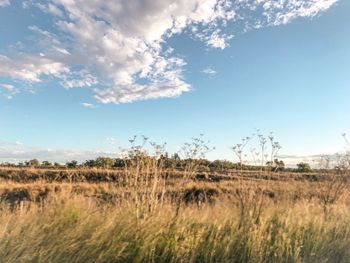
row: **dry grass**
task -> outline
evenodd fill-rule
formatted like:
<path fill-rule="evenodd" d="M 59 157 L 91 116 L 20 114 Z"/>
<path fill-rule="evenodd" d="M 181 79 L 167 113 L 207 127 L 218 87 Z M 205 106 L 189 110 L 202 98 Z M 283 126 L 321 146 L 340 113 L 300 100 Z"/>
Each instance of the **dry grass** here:
<path fill-rule="evenodd" d="M 73 197 L 61 195 L 50 200 L 45 207 L 23 205 L 14 212 L 3 210 L 0 219 L 0 257 L 2 262 L 349 262 L 350 252 L 350 215 L 348 207 L 339 204 L 334 206 L 328 217 L 324 217 L 322 206 L 312 203 L 299 201 L 293 205 L 283 206 L 267 202 L 258 222 L 250 219 L 249 213 L 241 226 L 239 212 L 235 205 L 226 201 L 217 203 L 213 206 L 205 205 L 200 208 L 192 205 L 185 206 L 177 214 L 173 205 L 167 204 L 150 212 L 142 211 L 137 214 L 132 202 L 118 206 L 106 204 L 102 206 L 85 197 L 78 195 Z"/>
<path fill-rule="evenodd" d="M 192 172 L 185 175 L 178 172 L 164 170 L 161 163 L 151 158 L 142 157 L 123 170 L 74 170 L 64 171 L 64 176 L 54 177 L 63 171 L 7 168 L 1 169 L 0 198 L 0 262 L 255 262 L 350 262 L 350 197 L 347 181 L 340 180 L 333 174 L 317 174 L 299 175 L 283 173 L 279 174 L 234 173 L 230 174 L 199 174 Z"/>

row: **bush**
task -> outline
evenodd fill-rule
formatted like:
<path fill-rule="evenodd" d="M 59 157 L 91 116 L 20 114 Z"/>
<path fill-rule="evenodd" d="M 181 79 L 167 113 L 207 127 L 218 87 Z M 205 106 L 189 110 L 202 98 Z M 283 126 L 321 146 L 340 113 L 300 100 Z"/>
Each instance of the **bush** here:
<path fill-rule="evenodd" d="M 298 163 L 297 166 L 297 171 L 300 172 L 310 172 L 312 171 L 311 167 L 308 163 L 302 162 L 300 163 Z"/>

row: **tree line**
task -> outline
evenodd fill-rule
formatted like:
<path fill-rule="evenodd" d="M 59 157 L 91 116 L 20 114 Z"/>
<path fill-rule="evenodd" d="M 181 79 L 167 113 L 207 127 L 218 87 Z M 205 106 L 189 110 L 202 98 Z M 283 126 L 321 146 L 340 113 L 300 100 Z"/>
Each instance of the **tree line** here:
<path fill-rule="evenodd" d="M 272 171 L 277 172 L 281 171 L 298 172 L 311 172 L 312 170 L 310 165 L 304 162 L 298 163 L 296 168 L 287 168 L 282 160 L 274 159 L 276 160 L 267 162 L 264 166 L 244 164 L 237 162 L 238 163 L 226 160 L 216 160 L 212 161 L 205 159 L 193 159 L 189 158 L 181 159 L 179 155 L 176 153 L 171 156 L 167 154 L 162 155 L 158 158 L 163 161 L 164 168 L 169 169 L 175 169 L 180 170 L 187 166 L 191 162 L 196 162 L 198 169 L 203 172 L 218 171 L 240 170 L 253 171 Z M 80 163 L 74 159 L 63 164 L 56 162 L 42 161 L 41 163 L 38 159 L 34 159 L 16 164 L 2 163 L 1 166 L 24 167 L 47 168 L 65 168 L 69 169 L 82 168 L 93 168 L 114 169 L 123 168 L 129 164 L 130 159 L 126 158 L 99 157 L 95 159 L 90 159 Z"/>

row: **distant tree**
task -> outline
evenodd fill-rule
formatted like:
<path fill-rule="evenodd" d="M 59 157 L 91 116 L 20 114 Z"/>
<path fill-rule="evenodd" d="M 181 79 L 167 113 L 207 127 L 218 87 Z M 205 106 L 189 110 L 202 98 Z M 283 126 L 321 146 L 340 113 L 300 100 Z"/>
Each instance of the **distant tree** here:
<path fill-rule="evenodd" d="M 109 157 L 98 157 L 95 162 L 97 167 L 104 168 L 109 168 L 113 167 L 114 163 L 115 163 L 114 159 L 113 159 Z"/>
<path fill-rule="evenodd" d="M 312 170 L 309 164 L 304 162 L 301 162 L 297 164 L 297 171 L 300 172 L 311 172 Z"/>
<path fill-rule="evenodd" d="M 36 159 L 31 159 L 33 160 L 27 161 L 25 163 L 26 165 L 32 167 L 36 167 L 40 166 L 40 162 Z"/>
<path fill-rule="evenodd" d="M 78 164 L 79 163 L 75 160 L 73 160 L 71 161 L 66 163 L 66 166 L 69 168 L 76 168 Z"/>
<path fill-rule="evenodd" d="M 86 160 L 83 164 L 84 166 L 89 167 L 96 167 L 97 165 L 96 166 L 96 161 L 92 159 L 90 160 Z"/>
<path fill-rule="evenodd" d="M 51 166 L 53 166 L 51 165 L 53 164 L 48 161 L 43 161 L 41 165 L 46 167 Z"/>
<path fill-rule="evenodd" d="M 232 162 L 225 160 L 215 160 L 209 164 L 209 167 L 213 170 L 218 170 L 222 171 L 226 170 L 235 169 L 236 165 Z"/>
<path fill-rule="evenodd" d="M 163 156 L 165 159 L 169 159 L 169 154 L 170 153 L 166 152 L 165 153 Z"/>
<path fill-rule="evenodd" d="M 171 167 L 172 168 L 179 168 L 184 167 L 184 163 L 181 159 L 179 154 L 178 153 L 174 153 L 167 161 L 167 168 Z"/>
<path fill-rule="evenodd" d="M 56 162 L 54 164 L 55 167 L 59 167 L 62 166 L 60 163 Z"/>
<path fill-rule="evenodd" d="M 124 159 L 118 158 L 114 160 L 114 164 L 113 167 L 117 168 L 121 168 L 125 167 L 125 163 Z"/>
<path fill-rule="evenodd" d="M 178 153 L 174 153 L 171 158 L 172 159 L 176 161 L 182 160 L 181 159 Z"/>
<path fill-rule="evenodd" d="M 277 169 L 275 170 L 280 171 L 286 170 L 285 169 L 285 162 L 284 164 L 283 160 L 274 159 L 276 160 L 274 160 L 275 164 L 275 165 Z"/>
<path fill-rule="evenodd" d="M 15 166 L 15 164 L 7 162 L 4 162 L 0 165 L 4 166 L 11 167 Z"/>
<path fill-rule="evenodd" d="M 270 161 L 265 164 L 270 168 L 271 171 L 275 171 L 275 172 L 279 171 L 283 171 L 285 169 L 285 165 L 283 161 L 282 160 L 274 159 L 274 161 L 272 162 Z"/>

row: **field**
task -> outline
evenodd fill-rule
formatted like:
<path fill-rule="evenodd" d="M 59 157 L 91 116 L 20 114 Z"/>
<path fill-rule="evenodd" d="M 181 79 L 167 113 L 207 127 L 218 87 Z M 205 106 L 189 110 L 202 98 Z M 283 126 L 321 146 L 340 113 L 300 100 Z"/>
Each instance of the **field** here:
<path fill-rule="evenodd" d="M 56 169 L 5 167 L 0 168 L 0 196 L 1 200 L 0 229 L 0 262 L 350 262 L 350 199 L 347 170 L 321 170 L 311 173 L 233 170 L 223 171 L 201 171 L 194 161 L 182 169 L 166 169 L 160 160 L 144 156 L 138 156 L 127 166 L 121 169 L 86 168 Z"/>
<path fill-rule="evenodd" d="M 264 263 L 350 263 L 350 37 L 350 0 L 21 0 L 0 0 L 0 263 Z"/>

